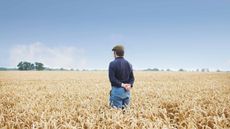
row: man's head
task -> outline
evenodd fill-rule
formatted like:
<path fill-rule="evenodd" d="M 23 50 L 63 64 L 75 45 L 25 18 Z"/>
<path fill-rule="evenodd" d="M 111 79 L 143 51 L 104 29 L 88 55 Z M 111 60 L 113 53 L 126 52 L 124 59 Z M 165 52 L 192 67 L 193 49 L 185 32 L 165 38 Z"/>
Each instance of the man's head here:
<path fill-rule="evenodd" d="M 121 45 L 117 45 L 113 47 L 112 51 L 114 52 L 114 56 L 115 58 L 118 57 L 123 57 L 124 55 L 124 47 Z"/>

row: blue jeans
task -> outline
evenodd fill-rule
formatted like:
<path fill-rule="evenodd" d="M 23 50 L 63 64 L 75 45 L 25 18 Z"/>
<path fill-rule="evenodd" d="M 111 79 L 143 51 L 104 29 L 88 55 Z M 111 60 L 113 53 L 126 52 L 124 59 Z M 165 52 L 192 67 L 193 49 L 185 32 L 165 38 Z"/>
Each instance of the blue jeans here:
<path fill-rule="evenodd" d="M 125 88 L 122 87 L 118 87 L 112 86 L 112 88 L 110 92 L 110 106 L 114 108 L 122 108 L 122 109 L 128 106 L 128 105 L 130 101 L 130 91 L 126 91 Z"/>

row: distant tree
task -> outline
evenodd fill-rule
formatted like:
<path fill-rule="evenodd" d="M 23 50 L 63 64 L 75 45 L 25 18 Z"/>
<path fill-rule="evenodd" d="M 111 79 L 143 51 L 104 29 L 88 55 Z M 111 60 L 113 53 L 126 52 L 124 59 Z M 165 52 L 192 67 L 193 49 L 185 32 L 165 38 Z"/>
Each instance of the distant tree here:
<path fill-rule="evenodd" d="M 61 71 L 64 71 L 64 68 L 60 68 Z"/>
<path fill-rule="evenodd" d="M 208 68 L 204 68 L 200 70 L 203 72 L 209 72 L 209 69 Z"/>
<path fill-rule="evenodd" d="M 205 72 L 205 71 L 204 67 L 202 70 L 201 68 L 201 72 Z"/>
<path fill-rule="evenodd" d="M 152 71 L 161 71 L 157 68 L 153 68 Z"/>
<path fill-rule="evenodd" d="M 221 72 L 221 70 L 217 69 L 216 72 Z"/>
<path fill-rule="evenodd" d="M 182 72 L 186 71 L 184 69 L 179 69 L 178 71 Z"/>
<path fill-rule="evenodd" d="M 22 61 L 20 62 L 19 63 L 17 66 L 19 70 L 24 70 L 24 66 Z"/>
<path fill-rule="evenodd" d="M 169 69 L 165 70 L 168 71 L 172 71 Z"/>
<path fill-rule="evenodd" d="M 35 69 L 39 71 L 44 70 L 45 69 L 44 64 L 43 64 L 39 62 L 35 62 Z"/>
<path fill-rule="evenodd" d="M 7 69 L 8 68 L 0 67 L 0 71 L 6 71 Z"/>
<path fill-rule="evenodd" d="M 24 61 L 19 62 L 19 64 L 17 66 L 19 70 L 34 70 L 35 67 L 34 64 L 31 63 L 26 61 L 22 62 Z"/>
<path fill-rule="evenodd" d="M 161 71 L 157 68 L 152 68 L 154 69 L 149 68 L 144 71 Z"/>

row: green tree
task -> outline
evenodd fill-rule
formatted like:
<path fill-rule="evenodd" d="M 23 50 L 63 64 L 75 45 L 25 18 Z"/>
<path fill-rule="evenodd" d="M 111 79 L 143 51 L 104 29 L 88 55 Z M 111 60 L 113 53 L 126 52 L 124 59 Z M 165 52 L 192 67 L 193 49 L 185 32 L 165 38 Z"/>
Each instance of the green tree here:
<path fill-rule="evenodd" d="M 22 62 L 24 61 L 19 62 L 19 64 L 17 66 L 19 70 L 34 70 L 35 66 L 34 68 L 34 64 L 31 63 L 26 61 Z"/>
<path fill-rule="evenodd" d="M 177 70 L 181 72 L 182 72 L 186 71 L 185 70 L 181 68 L 182 69 Z"/>
<path fill-rule="evenodd" d="M 35 62 L 35 69 L 39 71 L 44 70 L 45 69 L 44 64 L 43 64 L 39 62 Z"/>

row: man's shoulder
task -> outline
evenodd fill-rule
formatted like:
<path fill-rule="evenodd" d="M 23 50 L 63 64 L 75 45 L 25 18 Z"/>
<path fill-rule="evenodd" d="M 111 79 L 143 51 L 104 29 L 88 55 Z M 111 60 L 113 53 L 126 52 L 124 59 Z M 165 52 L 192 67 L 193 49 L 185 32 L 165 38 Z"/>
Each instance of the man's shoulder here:
<path fill-rule="evenodd" d="M 128 60 L 124 59 L 127 64 L 128 64 L 131 69 L 132 69 L 132 65 Z"/>
<path fill-rule="evenodd" d="M 131 65 L 131 64 L 128 60 L 124 59 L 124 60 L 127 64 Z"/>
<path fill-rule="evenodd" d="M 111 66 L 115 64 L 115 60 L 111 61 L 110 61 L 109 65 Z"/>
<path fill-rule="evenodd" d="M 128 63 L 130 62 L 126 59 L 123 60 Z"/>
<path fill-rule="evenodd" d="M 116 64 L 120 62 L 126 62 L 126 63 L 131 65 L 129 61 L 124 58 L 120 58 L 122 59 L 116 60 L 116 59 L 110 62 L 110 65 L 112 65 Z"/>
<path fill-rule="evenodd" d="M 112 60 L 111 62 L 110 60 L 110 64 L 114 63 L 115 61 L 116 60 Z"/>

